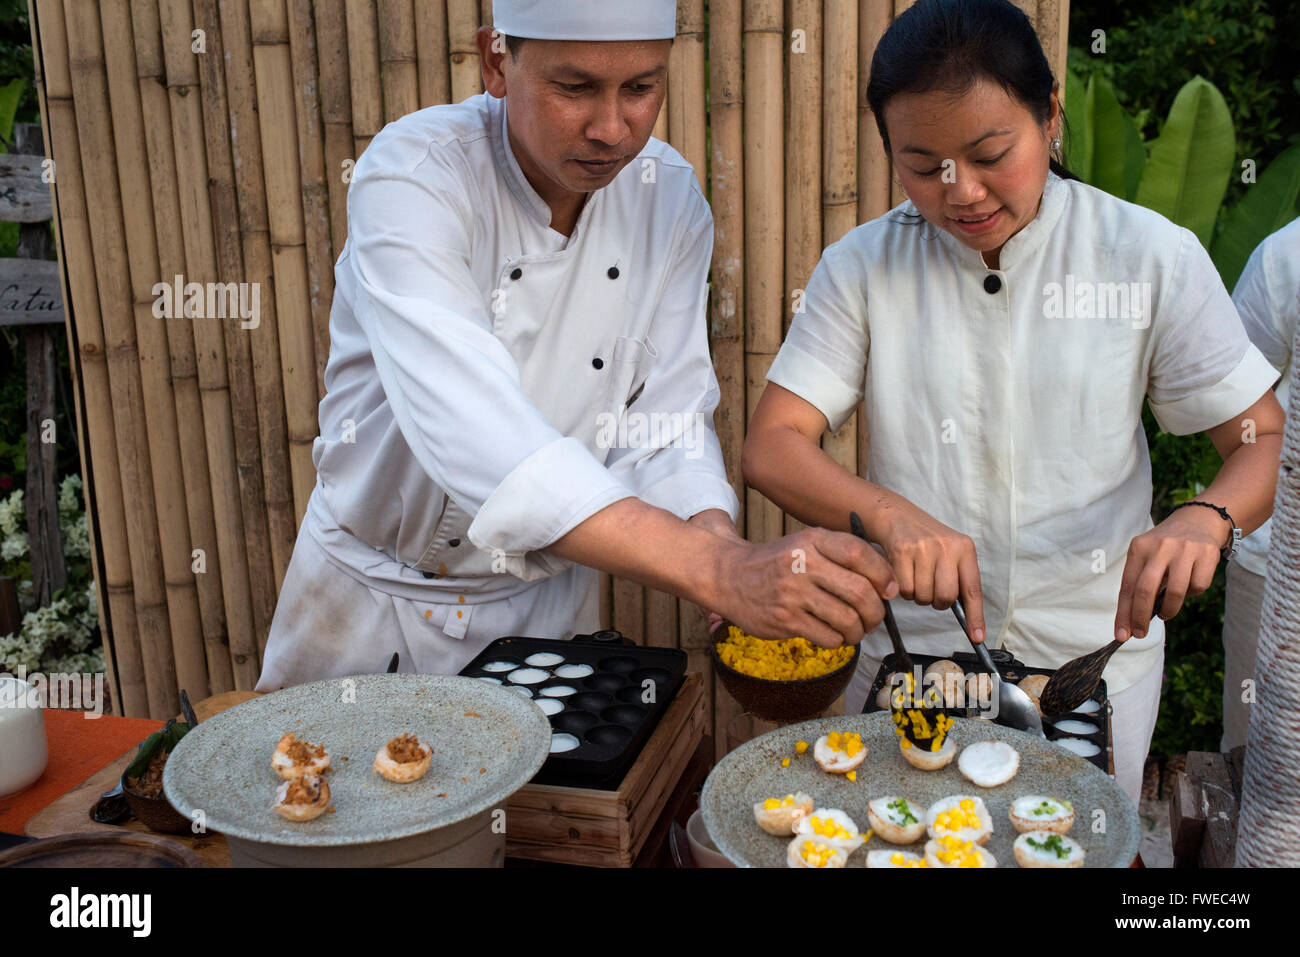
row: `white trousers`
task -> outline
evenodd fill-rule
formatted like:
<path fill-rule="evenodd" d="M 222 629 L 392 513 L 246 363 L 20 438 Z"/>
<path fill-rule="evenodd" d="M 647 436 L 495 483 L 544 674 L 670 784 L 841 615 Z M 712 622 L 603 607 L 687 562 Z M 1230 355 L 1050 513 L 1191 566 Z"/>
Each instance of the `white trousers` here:
<path fill-rule="evenodd" d="M 1162 645 L 1158 663 L 1133 685 L 1109 697 L 1112 709 L 1111 724 L 1111 740 L 1115 770 L 1115 780 L 1135 805 L 1139 806 L 1144 767 L 1158 714 L 1163 674 L 1164 649 Z M 859 713 L 865 702 L 865 692 L 856 689 L 870 686 L 855 680 L 846 697 L 846 712 L 853 714 Z M 857 675 L 870 674 L 874 680 L 882 660 L 869 657 L 864 646 L 859 662 Z"/>
<path fill-rule="evenodd" d="M 541 580 L 511 597 L 479 603 L 430 587 L 430 601 L 414 601 L 371 588 L 334 564 L 306 530 L 298 536 L 271 625 L 257 692 L 322 679 L 383 672 L 395 651 L 400 655 L 399 672 L 455 674 L 496 638 L 513 635 L 564 639 L 598 630 L 597 572 L 577 564 L 553 578 Z"/>

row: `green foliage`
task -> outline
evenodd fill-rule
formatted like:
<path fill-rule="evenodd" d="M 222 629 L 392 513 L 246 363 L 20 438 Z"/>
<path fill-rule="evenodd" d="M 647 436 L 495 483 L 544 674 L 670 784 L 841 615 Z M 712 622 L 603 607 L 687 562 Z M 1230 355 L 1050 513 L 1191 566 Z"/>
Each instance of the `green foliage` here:
<path fill-rule="evenodd" d="M 1146 160 L 1142 139 L 1133 120 L 1120 105 L 1114 91 L 1105 78 L 1096 75 L 1089 77 L 1085 86 L 1072 71 L 1067 78 L 1067 115 L 1074 119 L 1067 141 L 1066 164 L 1082 180 L 1127 200 L 1132 200 L 1136 194 Z"/>
<path fill-rule="evenodd" d="M 1158 117 L 1166 117 L 1180 89 L 1195 76 L 1204 76 L 1222 92 L 1235 122 L 1238 160 L 1250 158 L 1262 169 L 1300 136 L 1294 117 L 1300 116 L 1300 76 L 1296 69 L 1292 45 L 1300 25 L 1300 7 L 1291 0 L 1185 0 L 1176 4 L 1163 0 L 1072 0 L 1070 67 L 1083 79 L 1097 73 L 1111 81 L 1123 106 L 1134 114 L 1144 140 L 1157 136 Z M 1249 189 L 1236 177 L 1229 184 L 1228 202 L 1233 205 Z M 1106 53 L 1093 53 L 1093 30 L 1105 30 Z"/>
<path fill-rule="evenodd" d="M 1191 230 L 1206 247 L 1210 245 L 1217 216 L 1232 172 L 1235 141 L 1232 120 L 1225 101 L 1213 84 L 1198 76 L 1188 82 L 1178 93 L 1158 138 L 1151 143 L 1147 163 L 1142 172 L 1136 196 L 1136 202 Z"/>
<path fill-rule="evenodd" d="M 1229 211 L 1223 222 L 1223 227 L 1212 248 L 1212 257 L 1226 286 L 1230 289 L 1234 287 L 1254 249 L 1269 235 L 1289 223 L 1297 212 L 1297 200 L 1300 196 L 1300 144 L 1290 148 L 1270 164 L 1238 204 Z"/>

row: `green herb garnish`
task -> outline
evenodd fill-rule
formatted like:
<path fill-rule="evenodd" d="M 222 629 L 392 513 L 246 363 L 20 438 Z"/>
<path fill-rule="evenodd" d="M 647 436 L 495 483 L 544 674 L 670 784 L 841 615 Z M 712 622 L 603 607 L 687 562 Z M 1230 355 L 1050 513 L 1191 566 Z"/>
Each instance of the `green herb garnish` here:
<path fill-rule="evenodd" d="M 1071 853 L 1071 849 L 1063 844 L 1059 834 L 1054 834 L 1045 841 L 1040 844 L 1032 838 L 1027 838 L 1026 843 L 1035 849 L 1054 852 L 1059 859 L 1064 859 L 1069 857 Z"/>
<path fill-rule="evenodd" d="M 1033 809 L 1032 813 L 1037 816 L 1055 813 L 1058 809 L 1054 803 L 1045 799 L 1038 807 Z"/>
<path fill-rule="evenodd" d="M 900 823 L 903 825 L 918 823 L 918 819 L 911 813 L 910 807 L 905 799 L 899 798 L 887 805 L 888 809 L 896 811 L 900 815 L 902 819 Z"/>

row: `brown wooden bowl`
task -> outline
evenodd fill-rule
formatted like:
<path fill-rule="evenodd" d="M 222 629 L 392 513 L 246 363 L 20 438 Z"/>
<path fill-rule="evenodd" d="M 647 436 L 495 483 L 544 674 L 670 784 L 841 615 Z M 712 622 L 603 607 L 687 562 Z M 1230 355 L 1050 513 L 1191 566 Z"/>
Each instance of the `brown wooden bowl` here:
<path fill-rule="evenodd" d="M 730 623 L 724 620 L 715 631 L 710 643 L 714 672 L 725 688 L 747 711 L 762 719 L 773 721 L 801 721 L 821 715 L 844 691 L 850 683 L 860 656 L 860 647 L 854 646 L 852 657 L 838 669 L 812 679 L 778 680 L 758 678 L 739 672 L 723 662 L 717 651 L 718 635 L 725 635 Z"/>
<path fill-rule="evenodd" d="M 159 833 L 176 834 L 191 833 L 191 821 L 175 809 L 162 793 L 157 797 L 150 797 L 132 789 L 127 782 L 125 771 L 121 778 L 122 793 L 135 818 L 151 830 Z"/>

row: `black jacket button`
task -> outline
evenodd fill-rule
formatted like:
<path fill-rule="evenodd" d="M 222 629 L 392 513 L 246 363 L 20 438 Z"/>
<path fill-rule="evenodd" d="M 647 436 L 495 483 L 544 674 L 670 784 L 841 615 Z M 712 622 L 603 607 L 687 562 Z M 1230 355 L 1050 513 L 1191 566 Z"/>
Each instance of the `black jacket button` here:
<path fill-rule="evenodd" d="M 461 540 L 458 538 L 453 538 L 448 541 L 449 546 L 454 548 L 459 546 L 461 544 Z"/>
<path fill-rule="evenodd" d="M 510 278 L 515 281 L 519 280 L 523 276 L 523 272 L 521 268 L 516 267 L 510 274 Z"/>
<path fill-rule="evenodd" d="M 608 270 L 607 275 L 611 280 L 615 280 L 619 278 L 620 272 L 617 266 L 613 266 Z"/>
<path fill-rule="evenodd" d="M 598 370 L 602 369 L 604 364 L 602 358 L 597 357 L 592 359 L 592 367 Z"/>
<path fill-rule="evenodd" d="M 1002 283 L 999 277 L 993 274 L 989 274 L 985 279 L 983 284 L 987 293 L 991 294 L 995 294 L 1001 289 Z"/>

